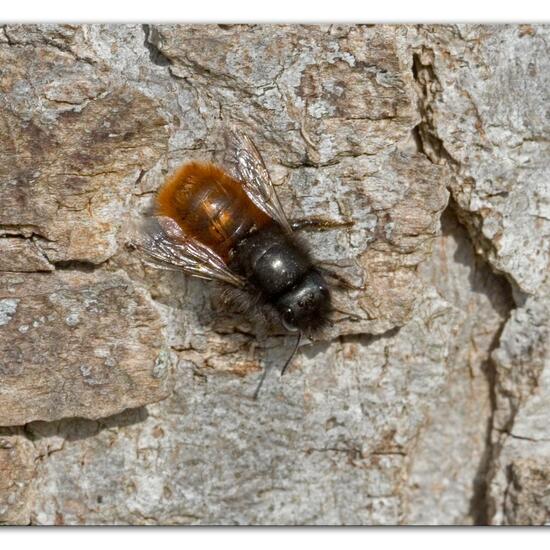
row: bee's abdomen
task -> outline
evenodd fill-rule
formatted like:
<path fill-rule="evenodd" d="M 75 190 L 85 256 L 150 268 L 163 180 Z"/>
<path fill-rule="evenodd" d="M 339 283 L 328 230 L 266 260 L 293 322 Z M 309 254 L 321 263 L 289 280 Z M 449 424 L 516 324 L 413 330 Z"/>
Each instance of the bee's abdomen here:
<path fill-rule="evenodd" d="M 168 216 L 174 219 L 186 233 L 211 248 L 224 258 L 228 258 L 229 252 L 235 244 L 253 229 L 257 229 L 269 223 L 271 219 L 252 203 L 242 188 L 240 183 L 212 164 L 189 163 L 181 168 L 161 189 L 157 197 L 158 214 Z"/>
<path fill-rule="evenodd" d="M 304 276 L 312 267 L 307 254 L 295 245 L 278 225 L 273 223 L 253 233 L 238 243 L 235 248 L 235 260 L 242 274 L 246 277 L 266 295 L 271 299 L 275 298 L 283 294 L 300 282 Z"/>

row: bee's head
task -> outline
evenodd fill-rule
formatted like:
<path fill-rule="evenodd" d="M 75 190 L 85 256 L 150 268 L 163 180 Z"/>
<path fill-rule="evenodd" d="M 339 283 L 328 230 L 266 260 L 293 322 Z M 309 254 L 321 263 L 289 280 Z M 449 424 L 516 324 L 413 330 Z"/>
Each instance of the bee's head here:
<path fill-rule="evenodd" d="M 326 323 L 328 313 L 330 309 L 330 294 L 328 286 L 326 282 L 319 272 L 311 269 L 302 279 L 300 282 L 279 298 L 276 305 L 281 317 L 283 324 L 287 329 L 292 330 L 311 331 L 319 328 Z"/>

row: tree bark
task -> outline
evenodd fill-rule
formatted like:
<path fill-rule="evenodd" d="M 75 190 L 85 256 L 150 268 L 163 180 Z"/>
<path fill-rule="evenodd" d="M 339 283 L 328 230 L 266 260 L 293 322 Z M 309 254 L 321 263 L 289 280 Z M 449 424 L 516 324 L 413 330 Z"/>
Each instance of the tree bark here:
<path fill-rule="evenodd" d="M 550 430 L 546 417 L 550 406 L 549 319 L 550 194 L 549 53 L 550 27 L 543 25 L 4 25 L 0 27 L 0 466 L 0 524 L 540 524 L 549 522 Z M 260 330 L 251 318 L 221 308 L 214 285 L 174 272 L 157 271 L 144 264 L 131 244 L 138 222 L 151 213 L 155 191 L 170 172 L 188 160 L 218 161 L 223 154 L 222 132 L 230 124 L 248 132 L 262 153 L 289 218 L 322 218 L 331 226 L 322 231 L 302 231 L 314 257 L 350 283 L 334 288 L 333 327 L 302 344 L 285 378 L 276 375 L 291 350 L 293 337 Z M 251 399 L 262 369 L 271 367 L 259 402 Z"/>

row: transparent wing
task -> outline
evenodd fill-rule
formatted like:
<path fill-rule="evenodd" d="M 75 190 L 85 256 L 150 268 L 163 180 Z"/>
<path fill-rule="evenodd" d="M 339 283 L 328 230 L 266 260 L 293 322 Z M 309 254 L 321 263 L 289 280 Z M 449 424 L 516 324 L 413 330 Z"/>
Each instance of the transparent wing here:
<path fill-rule="evenodd" d="M 276 192 L 267 169 L 259 152 L 250 138 L 239 130 L 233 128 L 226 131 L 226 140 L 225 163 L 233 176 L 241 182 L 245 191 L 254 204 L 276 221 L 288 232 L 293 232 L 277 196 Z"/>
<path fill-rule="evenodd" d="M 175 221 L 168 217 L 162 216 L 148 218 L 140 230 L 135 243 L 136 247 L 149 259 L 149 264 L 161 269 L 175 269 L 196 277 L 211 280 L 218 280 L 239 287 L 244 285 L 245 280 L 230 270 L 222 258 L 205 245 L 186 235 Z"/>

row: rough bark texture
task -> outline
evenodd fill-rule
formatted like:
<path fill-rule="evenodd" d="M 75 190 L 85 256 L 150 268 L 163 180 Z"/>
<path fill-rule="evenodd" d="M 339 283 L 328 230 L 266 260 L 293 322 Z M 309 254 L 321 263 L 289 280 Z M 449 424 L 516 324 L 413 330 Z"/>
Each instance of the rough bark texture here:
<path fill-rule="evenodd" d="M 97 418 L 168 397 L 170 383 L 168 375 L 170 354 L 160 339 L 161 321 L 147 296 L 135 289 L 129 279 L 119 273 L 103 274 L 57 271 L 53 274 L 0 274 L 0 307 L 4 313 L 2 324 L 2 354 L 0 398 L 0 425 L 20 425 L 36 420 L 51 420 L 74 416 Z"/>
<path fill-rule="evenodd" d="M 550 463 L 549 262 L 550 202 L 549 27 L 538 25 L 481 26 L 89 25 L 3 25 L 0 34 L 0 427 L 0 523 L 35 524 L 469 524 L 550 523 Z M 249 133 L 264 155 L 289 218 L 321 218 L 332 223 L 328 230 L 303 232 L 315 257 L 350 282 L 335 290 L 334 325 L 314 341 L 304 342 L 284 380 L 271 369 L 259 402 L 250 399 L 262 368 L 283 364 L 294 338 L 260 330 L 251 320 L 220 308 L 214 286 L 178 273 L 154 271 L 143 263 L 130 245 L 136 223 L 151 210 L 153 194 L 168 173 L 186 160 L 218 160 L 223 153 L 222 131 L 230 123 Z"/>

